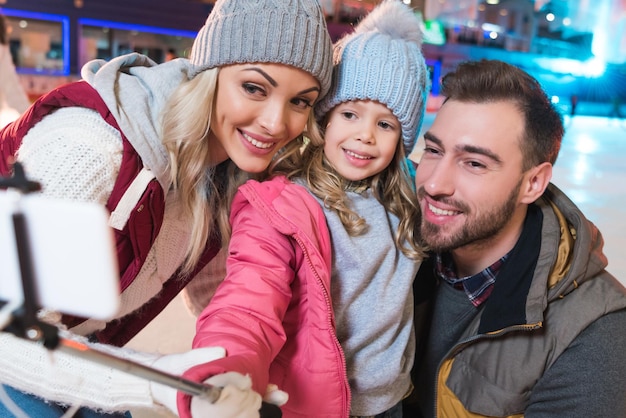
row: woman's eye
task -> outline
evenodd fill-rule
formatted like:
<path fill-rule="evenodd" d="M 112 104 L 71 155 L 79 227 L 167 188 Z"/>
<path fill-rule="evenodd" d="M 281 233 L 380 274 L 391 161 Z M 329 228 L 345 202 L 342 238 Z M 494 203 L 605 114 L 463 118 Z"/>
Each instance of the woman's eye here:
<path fill-rule="evenodd" d="M 312 103 L 309 99 L 301 98 L 296 98 L 292 100 L 292 103 L 299 108 L 305 109 L 308 108 L 312 107 Z"/>
<path fill-rule="evenodd" d="M 244 83 L 242 86 L 245 91 L 249 94 L 253 95 L 259 93 L 264 93 L 264 91 L 260 86 L 250 83 Z"/>

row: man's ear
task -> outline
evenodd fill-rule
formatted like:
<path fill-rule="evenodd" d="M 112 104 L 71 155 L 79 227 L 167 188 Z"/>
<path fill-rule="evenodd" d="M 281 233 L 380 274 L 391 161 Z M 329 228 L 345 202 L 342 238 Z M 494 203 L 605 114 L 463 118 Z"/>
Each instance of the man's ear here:
<path fill-rule="evenodd" d="M 532 203 L 538 199 L 544 192 L 552 178 L 552 164 L 548 162 L 545 162 L 530 169 L 524 174 L 524 178 L 520 192 L 520 202 L 528 204 Z"/>

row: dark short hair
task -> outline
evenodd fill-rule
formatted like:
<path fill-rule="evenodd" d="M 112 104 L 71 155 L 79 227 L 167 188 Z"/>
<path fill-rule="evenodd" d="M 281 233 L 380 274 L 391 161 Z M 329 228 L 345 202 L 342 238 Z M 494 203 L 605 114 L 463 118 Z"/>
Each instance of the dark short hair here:
<path fill-rule="evenodd" d="M 441 93 L 445 97 L 445 101 L 452 100 L 463 102 L 484 103 L 506 101 L 514 103 L 520 111 L 525 121 L 524 134 L 520 141 L 520 146 L 524 159 L 524 170 L 545 162 L 555 163 L 559 152 L 564 131 L 562 116 L 557 110 L 537 80 L 527 73 L 516 66 L 497 60 L 484 60 L 463 62 L 452 72 L 445 75 L 442 81 Z"/>

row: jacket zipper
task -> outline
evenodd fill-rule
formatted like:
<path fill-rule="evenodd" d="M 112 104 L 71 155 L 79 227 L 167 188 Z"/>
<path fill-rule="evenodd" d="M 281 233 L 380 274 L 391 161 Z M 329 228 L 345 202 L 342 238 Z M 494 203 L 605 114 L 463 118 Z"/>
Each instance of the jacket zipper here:
<path fill-rule="evenodd" d="M 315 276 L 319 286 L 321 287 L 326 303 L 328 309 L 328 313 L 327 317 L 328 321 L 329 329 L 333 330 L 335 328 L 333 324 L 332 317 L 333 307 L 329 296 L 327 290 L 318 274 L 316 269 L 312 265 L 309 254 L 306 247 L 300 239 L 294 234 L 294 238 L 304 253 L 308 266 Z M 340 358 L 342 367 L 342 372 L 344 379 L 344 387 L 348 388 L 347 393 L 344 393 L 344 411 L 348 411 L 349 415 L 349 406 L 351 394 L 350 393 L 347 374 L 347 369 L 345 357 L 343 353 L 343 350 L 335 332 L 333 332 L 333 337 L 339 358 Z"/>

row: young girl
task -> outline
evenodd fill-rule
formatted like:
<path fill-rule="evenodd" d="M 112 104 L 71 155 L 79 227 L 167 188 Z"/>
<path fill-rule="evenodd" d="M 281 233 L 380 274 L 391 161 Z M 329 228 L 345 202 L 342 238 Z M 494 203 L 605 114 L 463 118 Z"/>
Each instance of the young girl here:
<path fill-rule="evenodd" d="M 117 316 L 109 321 L 51 316 L 46 319 L 63 324 L 74 334 L 114 346 L 122 346 L 152 320 L 190 280 L 202 280 L 201 270 L 220 248 L 220 232 L 227 229 L 230 200 L 240 182 L 241 172 L 263 174 L 279 149 L 302 144 L 296 140 L 307 127 L 316 127 L 311 106 L 329 90 L 332 66 L 332 46 L 319 0 L 218 0 L 195 40 L 189 59 L 179 59 L 158 65 L 141 54 L 129 54 L 106 62 L 99 60 L 88 63 L 82 70 L 83 80 L 60 87 L 41 98 L 16 121 L 0 132 L 0 175 L 8 175 L 14 158 L 22 163 L 29 178 L 41 182 L 45 196 L 102 203 L 112 212 L 110 223 L 115 233 L 120 271 L 121 307 Z M 67 404 L 77 403 L 105 411 L 117 411 L 132 407 L 153 407 L 155 400 L 176 412 L 174 389 L 165 401 L 147 381 L 55 352 L 53 362 L 43 348 L 3 333 L 0 338 L 0 381 L 10 386 L 65 405 L 58 405 L 9 389 L 14 400 L 34 416 L 45 416 L 33 411 L 35 400 L 52 415 L 62 415 Z M 246 405 L 227 393 L 215 404 L 203 403 L 207 416 L 232 416 L 225 408 L 237 409 Z M 171 373 L 180 373 L 198 357 L 174 357 L 159 363 Z M 148 363 L 156 359 L 146 354 L 141 360 Z M 0 401 L 0 416 L 5 412 Z"/>
<path fill-rule="evenodd" d="M 282 410 L 285 417 L 401 416 L 401 401 L 412 389 L 410 374 L 415 349 L 412 283 L 424 250 L 416 242 L 420 216 L 404 158 L 415 142 L 423 116 L 429 79 L 421 50 L 420 24 L 411 9 L 400 2 L 393 0 L 383 2 L 335 47 L 336 65 L 332 90 L 315 108 L 325 134 L 325 141 L 312 136 L 304 150 L 281 154 L 273 172 L 286 174 L 261 183 L 250 180 L 238 190 L 231 212 L 232 237 L 230 241 L 226 278 L 198 320 L 194 348 L 217 344 L 227 349 L 227 358 L 194 367 L 185 374 L 192 379 L 203 379 L 216 373 L 232 370 L 251 374 L 254 388 L 261 392 L 270 381 L 290 395 Z"/>

